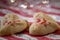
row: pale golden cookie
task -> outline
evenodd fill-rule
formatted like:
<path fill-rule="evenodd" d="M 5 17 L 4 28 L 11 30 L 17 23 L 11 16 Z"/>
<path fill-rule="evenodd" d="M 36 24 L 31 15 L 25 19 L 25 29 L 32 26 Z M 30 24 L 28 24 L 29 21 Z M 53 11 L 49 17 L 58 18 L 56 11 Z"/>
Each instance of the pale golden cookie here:
<path fill-rule="evenodd" d="M 4 16 L 2 20 L 2 27 L 0 29 L 0 35 L 9 35 L 20 32 L 26 29 L 28 25 L 27 26 L 27 22 L 23 19 L 19 18 L 17 15 L 13 14 L 8 14 Z"/>
<path fill-rule="evenodd" d="M 54 32 L 60 28 L 60 27 L 53 18 L 52 18 L 46 14 L 42 13 L 38 13 L 34 15 L 34 23 L 30 26 L 29 31 L 29 33 L 32 35 L 44 35 Z"/>

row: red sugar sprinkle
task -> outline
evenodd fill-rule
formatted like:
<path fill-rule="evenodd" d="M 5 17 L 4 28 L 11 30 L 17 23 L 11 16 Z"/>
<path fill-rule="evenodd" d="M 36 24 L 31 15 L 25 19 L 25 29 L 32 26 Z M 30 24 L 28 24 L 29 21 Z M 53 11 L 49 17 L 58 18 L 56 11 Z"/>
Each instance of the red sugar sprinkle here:
<path fill-rule="evenodd" d="M 40 23 L 42 24 L 46 23 L 44 22 L 44 21 Z"/>
<path fill-rule="evenodd" d="M 41 21 L 41 24 L 46 23 L 46 20 L 44 18 L 42 23 Z"/>
<path fill-rule="evenodd" d="M 20 20 L 16 20 L 15 22 L 20 22 Z"/>
<path fill-rule="evenodd" d="M 37 20 L 37 22 L 40 22 L 41 21 L 38 17 Z"/>

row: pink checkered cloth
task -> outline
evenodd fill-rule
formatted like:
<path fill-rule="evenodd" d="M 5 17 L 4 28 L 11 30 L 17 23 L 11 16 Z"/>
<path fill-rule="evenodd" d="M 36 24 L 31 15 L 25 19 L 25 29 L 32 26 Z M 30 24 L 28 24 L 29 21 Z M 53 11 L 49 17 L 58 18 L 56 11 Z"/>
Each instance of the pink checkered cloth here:
<path fill-rule="evenodd" d="M 60 24 L 60 9 L 56 8 L 58 7 L 53 7 L 53 6 L 50 8 L 48 8 L 44 6 L 45 9 L 41 10 L 39 6 L 36 6 L 39 8 L 32 8 L 28 9 L 24 10 L 26 9 L 22 10 L 20 8 L 10 7 L 1 7 L 4 9 L 0 9 L 0 20 L 1 18 L 1 17 L 5 15 L 5 14 L 12 13 L 18 14 L 18 15 L 24 19 L 26 19 L 29 23 L 33 22 L 33 17 L 34 13 L 38 12 L 42 12 L 41 11 L 47 14 L 57 21 L 58 24 Z M 1 37 L 0 35 L 0 40 L 60 40 L 60 31 L 57 31 L 51 34 L 43 36 L 34 36 L 30 35 L 27 31 L 25 31 L 19 34 L 15 34 L 11 36 L 5 36 Z"/>

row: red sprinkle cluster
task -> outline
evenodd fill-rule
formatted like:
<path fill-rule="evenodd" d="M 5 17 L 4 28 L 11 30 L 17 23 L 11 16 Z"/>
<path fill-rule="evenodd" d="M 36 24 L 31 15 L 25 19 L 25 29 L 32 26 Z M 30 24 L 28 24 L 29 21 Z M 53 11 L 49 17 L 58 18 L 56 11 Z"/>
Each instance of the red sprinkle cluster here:
<path fill-rule="evenodd" d="M 47 26 L 46 22 L 47 22 L 45 18 L 44 17 L 43 21 L 38 18 L 37 19 L 37 23 L 44 24 L 45 28 Z M 47 23 L 50 24 L 50 22 Z"/>
<path fill-rule="evenodd" d="M 7 22 L 9 21 L 5 21 L 3 25 L 7 24 L 5 23 L 10 24 L 10 23 L 15 24 L 16 22 L 20 22 L 20 20 L 16 20 L 12 22 L 11 21 Z"/>
<path fill-rule="evenodd" d="M 37 23 L 41 22 L 40 24 L 43 24 L 46 23 L 46 20 L 44 18 L 43 21 L 38 18 L 37 18 Z M 42 21 L 42 22 L 41 21 Z"/>

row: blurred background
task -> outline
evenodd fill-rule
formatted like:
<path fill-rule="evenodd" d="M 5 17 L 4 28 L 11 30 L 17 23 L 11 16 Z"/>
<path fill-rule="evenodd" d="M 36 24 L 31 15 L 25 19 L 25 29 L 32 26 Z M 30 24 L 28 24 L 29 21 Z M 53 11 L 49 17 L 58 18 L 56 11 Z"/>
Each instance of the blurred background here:
<path fill-rule="evenodd" d="M 23 4 L 26 5 L 30 5 L 28 6 L 33 5 L 43 4 L 47 5 L 45 4 L 53 5 L 57 7 L 60 7 L 60 0 L 0 0 L 0 6 L 2 6 L 4 4 L 8 6 L 16 6 L 19 7 L 17 6 Z"/>

